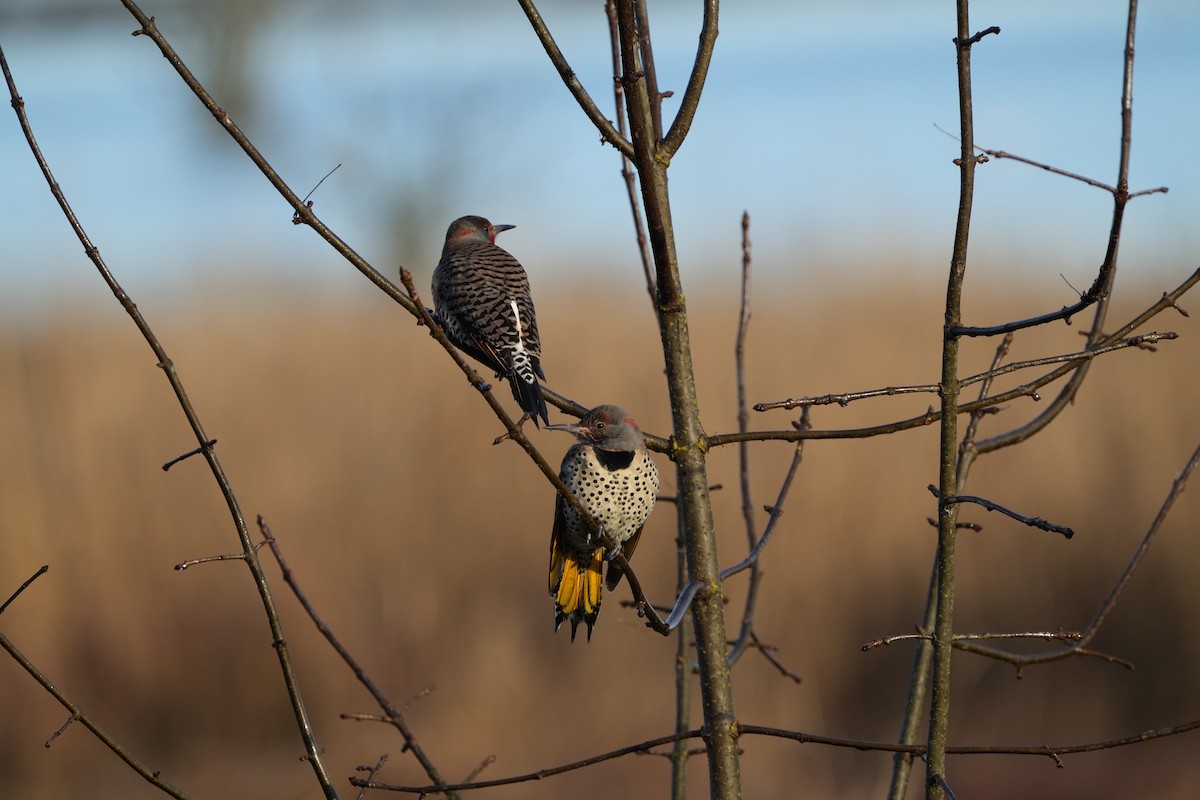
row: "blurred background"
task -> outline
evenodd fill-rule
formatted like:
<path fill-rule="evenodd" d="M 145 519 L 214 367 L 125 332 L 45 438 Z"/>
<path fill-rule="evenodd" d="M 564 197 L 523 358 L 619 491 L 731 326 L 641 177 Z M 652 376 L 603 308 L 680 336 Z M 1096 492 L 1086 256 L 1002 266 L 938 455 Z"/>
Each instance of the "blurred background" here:
<path fill-rule="evenodd" d="M 44 152 L 85 227 L 170 352 L 249 516 L 264 513 L 316 606 L 395 703 L 436 684 L 408 713 L 421 742 L 448 778 L 461 778 L 490 752 L 499 758 L 483 778 L 533 771 L 670 731 L 674 649 L 609 596 L 591 644 L 554 634 L 545 576 L 553 493 L 515 446 L 491 447 L 499 426 L 421 329 L 304 227 L 194 98 L 118 3 L 8 0 L 0 9 L 0 39 Z M 227 511 L 202 461 L 160 466 L 196 444 L 151 354 L 80 251 L 9 114 L 0 134 L 0 598 L 44 563 L 51 569 L 3 615 L 3 632 L 140 758 L 195 796 L 303 798 L 314 794 L 252 583 L 236 562 L 172 571 L 181 560 L 238 549 Z M 550 386 L 584 403 L 621 402 L 653 433 L 670 429 L 658 341 L 637 258 L 618 160 L 571 100 L 515 3 L 146 2 L 185 61 L 301 196 L 340 163 L 313 197 L 317 214 L 390 278 L 405 263 L 425 288 L 449 220 L 470 212 L 519 226 L 500 241 L 524 263 L 534 284 Z M 754 304 L 748 379 L 751 401 L 935 381 L 957 182 L 956 108 L 952 10 L 935 3 L 726 3 L 709 83 L 691 136 L 672 163 L 673 203 L 707 431 L 735 428 L 733 369 L 742 210 L 752 213 Z M 804 681 L 797 686 L 752 652 L 735 669 L 735 699 L 743 721 L 841 736 L 891 740 L 899 726 L 912 647 L 858 652 L 863 641 L 910 630 L 921 614 L 931 556 L 936 430 L 929 428 L 882 439 L 812 443 L 767 556 L 757 632 Z M 985 531 L 962 535 L 957 625 L 963 631 L 1082 629 L 1109 590 L 1199 437 L 1196 323 L 1170 311 L 1147 327 L 1184 334 L 1155 353 L 1126 351 L 1099 360 L 1077 401 L 1048 432 L 978 463 L 970 491 L 1077 530 L 1071 542 L 967 507 Z M 1095 646 L 1137 664 L 1135 671 L 1088 659 L 1025 671 L 959 655 L 951 736 L 959 743 L 1061 744 L 1103 739 L 1198 718 L 1200 501 L 1185 493 Z M 1002 27 L 973 51 L 977 141 L 1111 183 L 1116 177 L 1124 3 L 975 5 L 973 28 Z M 1199 112 L 1181 96 L 1198 76 L 1196 4 L 1162 2 L 1139 16 L 1131 190 L 1170 186 L 1128 207 L 1111 329 L 1152 303 L 1197 267 L 1200 167 L 1188 156 Z M 1102 261 L 1112 202 L 1103 191 L 1007 161 L 980 167 L 965 312 L 970 323 L 1030 315 L 1071 303 Z M 79 726 L 42 747 L 67 714 L 8 657 L 0 660 L 0 797 L 159 797 Z M 1194 734 L 1065 761 L 987 756 L 951 761 L 959 797 L 1195 796 Z M 425 782 L 389 728 L 338 720 L 338 713 L 376 711 L 268 567 L 319 736 L 338 781 L 389 751 L 384 781 Z M 743 742 L 746 796 L 881 796 L 891 758 L 747 737 Z M 569 61 L 603 109 L 613 108 L 604 5 L 545 1 L 540 8 Z M 493 797 L 662 796 L 670 779 L 666 760 L 636 756 L 545 782 L 489 792 Z M 660 86 L 681 96 L 700 23 L 697 4 L 650 4 Z M 667 603 L 674 585 L 674 514 L 661 505 L 636 559 L 643 585 Z M 722 562 L 744 554 L 734 448 L 711 454 Z M 857 427 L 921 413 L 933 398 L 909 396 L 816 410 L 816 428 Z M 773 502 L 792 447 L 769 443 L 753 450 L 754 505 Z M 1083 321 L 1017 335 L 1011 359 L 1077 350 Z M 1010 428 L 1040 410 L 1026 399 L 984 422 L 985 436 Z M 963 373 L 985 370 L 995 343 L 967 342 Z M 533 441 L 556 463 L 571 441 L 543 431 Z M 788 411 L 753 416 L 756 428 L 788 428 Z M 692 763 L 693 796 L 707 792 L 702 757 Z M 732 633 L 745 586 L 730 581 Z"/>

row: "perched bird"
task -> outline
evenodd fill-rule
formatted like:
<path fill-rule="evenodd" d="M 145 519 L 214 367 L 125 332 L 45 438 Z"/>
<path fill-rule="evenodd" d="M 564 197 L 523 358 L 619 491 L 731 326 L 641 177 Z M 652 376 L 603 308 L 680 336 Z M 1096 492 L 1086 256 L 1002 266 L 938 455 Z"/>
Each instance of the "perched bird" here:
<path fill-rule="evenodd" d="M 540 339 L 527 274 L 519 262 L 495 243 L 496 235 L 515 226 L 493 224 L 480 216 L 464 216 L 449 225 L 441 258 L 432 276 L 432 293 L 435 316 L 455 346 L 509 381 L 514 397 L 523 411 L 538 425 L 538 418 L 548 423 L 546 404 L 538 378 L 545 378 L 540 362 Z"/>
<path fill-rule="evenodd" d="M 625 410 L 615 405 L 601 405 L 588 412 L 577 424 L 550 425 L 546 429 L 569 431 L 579 440 L 565 455 L 559 474 L 561 480 L 605 531 L 618 543 L 627 559 L 631 557 L 654 505 L 660 484 L 658 471 L 646 448 L 641 430 Z M 550 546 L 549 591 L 555 602 L 555 630 L 565 618 L 571 621 L 573 642 L 579 621 L 587 623 L 589 639 L 599 612 L 601 600 L 601 571 L 606 549 L 572 505 L 559 494 L 556 499 L 555 515 Z M 606 581 L 609 592 L 616 587 L 624 573 L 610 562 Z"/>

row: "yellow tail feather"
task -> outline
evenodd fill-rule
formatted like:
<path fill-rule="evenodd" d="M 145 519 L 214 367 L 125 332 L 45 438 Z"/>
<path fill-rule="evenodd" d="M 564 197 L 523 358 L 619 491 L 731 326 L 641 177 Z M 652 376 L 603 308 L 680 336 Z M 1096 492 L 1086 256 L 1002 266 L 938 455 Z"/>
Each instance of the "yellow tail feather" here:
<path fill-rule="evenodd" d="M 587 623 L 589 641 L 600 608 L 602 593 L 602 583 L 601 579 L 604 549 L 598 548 L 586 563 L 580 562 L 573 554 L 562 552 L 556 537 L 551 544 L 550 593 L 555 599 L 555 625 L 556 631 L 564 619 L 571 619 L 573 641 L 580 621 Z"/>

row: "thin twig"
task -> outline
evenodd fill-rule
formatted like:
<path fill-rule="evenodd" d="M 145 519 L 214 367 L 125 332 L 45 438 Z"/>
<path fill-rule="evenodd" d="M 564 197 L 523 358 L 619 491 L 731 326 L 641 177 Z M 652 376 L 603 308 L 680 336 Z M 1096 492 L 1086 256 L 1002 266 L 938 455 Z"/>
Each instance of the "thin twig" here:
<path fill-rule="evenodd" d="M 1085 654 L 1126 665 L 1127 661 L 1097 654 L 1093 652 L 1079 653 L 1081 649 L 1085 650 L 1098 633 L 1106 618 L 1116 605 L 1121 594 L 1161 530 L 1175 502 L 1185 489 L 1190 476 L 1200 462 L 1200 444 L 1198 444 L 1171 486 L 1166 497 L 1122 573 L 1114 583 L 1108 594 L 1100 604 L 1078 641 L 1062 650 L 1031 654 L 1015 654 L 983 647 L 971 648 L 973 652 L 1010 663 L 1019 669 L 1027 666 L 1046 663 L 1077 655 Z"/>
<path fill-rule="evenodd" d="M 388 759 L 388 754 L 385 753 L 380 756 L 375 765 L 371 766 L 363 765 L 356 767 L 357 772 L 367 772 L 367 780 L 374 780 Z M 368 790 L 364 787 L 356 794 L 356 800 L 362 800 Z"/>
<path fill-rule="evenodd" d="M 191 567 L 199 564 L 225 561 L 232 560 L 245 561 L 246 558 L 245 553 L 235 553 L 233 554 L 223 554 L 203 557 L 187 560 L 176 564 L 173 569 L 177 571 L 184 571 Z M 255 545 L 255 550 L 261 549 L 265 542 L 261 542 Z"/>
<path fill-rule="evenodd" d="M 776 647 L 764 644 L 755 633 L 751 632 L 750 637 L 751 642 L 756 649 L 785 677 L 790 679 L 797 684 L 802 683 L 802 677 L 787 667 L 782 662 L 775 654 L 778 651 Z"/>
<path fill-rule="evenodd" d="M 312 229 L 375 285 L 415 316 L 415 311 L 402 291 L 376 270 L 347 243 L 321 222 L 315 213 L 287 184 L 229 115 L 214 99 L 186 65 L 158 28 L 154 18 L 146 15 L 134 0 L 120 0 L 142 27 L 133 35 L 144 36 L 152 41 L 188 87 L 241 148 L 293 210 L 300 221 Z"/>
<path fill-rule="evenodd" d="M 1115 187 L 1105 187 L 1113 196 L 1113 212 L 1105 256 L 1091 287 L 1081 295 L 1077 303 L 1052 312 L 1026 319 L 993 326 L 965 326 L 958 324 L 949 327 L 954 336 L 989 336 L 1043 324 L 1060 319 L 1069 321 L 1071 317 L 1090 306 L 1101 302 L 1093 326 L 1093 335 L 1089 339 L 1089 345 L 1098 336 L 1106 311 L 1107 300 L 1116 271 L 1118 247 L 1125 208 L 1129 200 L 1128 177 L 1132 138 L 1132 94 L 1137 0 L 1130 0 L 1128 7 L 1121 100 L 1121 133 L 1118 174 Z M 1079 387 L 1077 383 L 1070 391 L 1072 397 Z M 964 150 L 964 159 L 971 154 Z"/>
<path fill-rule="evenodd" d="M 610 143 L 626 156 L 633 157 L 633 146 L 627 138 L 618 132 L 600 110 L 581 83 L 561 52 L 532 0 L 517 0 L 529 20 L 532 27 L 552 63 L 570 92 L 587 116 L 599 130 L 602 142 Z"/>
<path fill-rule="evenodd" d="M 654 142 L 658 143 L 663 139 L 662 106 L 663 94 L 659 92 L 655 61 L 652 50 L 652 37 L 646 0 L 634 0 L 634 9 L 643 75 L 650 103 L 651 119 Z"/>
<path fill-rule="evenodd" d="M 741 297 L 738 326 L 735 341 L 735 364 L 738 431 L 744 433 L 749 430 L 749 414 L 746 384 L 745 349 L 751 315 L 751 245 L 749 236 L 750 220 L 748 212 L 744 212 L 741 221 L 742 267 L 741 272 Z M 739 444 L 739 471 L 743 524 L 747 539 L 747 553 L 755 553 L 758 539 L 751 488 L 749 465 L 749 442 Z M 731 668 L 743 653 L 753 629 L 754 612 L 762 574 L 756 558 L 746 566 L 752 566 L 739 633 L 728 656 Z M 773 513 L 768 528 L 773 527 L 773 522 L 777 515 Z M 794 465 L 788 474 L 787 484 L 795 469 Z M 797 456 L 802 452 L 798 445 Z"/>
<path fill-rule="evenodd" d="M 964 473 L 968 465 L 963 465 L 963 458 L 966 453 L 973 453 L 979 424 L 987 411 L 991 411 L 995 407 L 990 407 L 986 409 L 978 409 L 971 412 L 959 447 L 960 459 L 959 472 Z M 997 347 L 988 371 L 997 370 L 1009 352 L 1013 339 L 1013 334 L 1009 333 L 1003 337 Z M 980 381 L 980 388 L 978 397 L 982 399 L 986 397 L 991 388 L 994 376 L 989 376 Z M 959 487 L 963 486 L 964 482 L 960 480 Z M 931 524 L 936 526 L 936 522 L 931 520 Z M 965 523 L 958 523 L 961 528 Z"/>
<path fill-rule="evenodd" d="M 48 571 L 49 565 L 43 565 L 21 584 L 7 599 L 0 607 L 0 614 L 3 614 L 10 604 L 34 582 L 35 580 Z"/>
<path fill-rule="evenodd" d="M 706 437 L 707 446 L 711 448 L 746 441 L 793 441 L 819 439 L 867 438 L 926 426 L 940 420 L 941 412 L 931 408 L 919 416 L 879 425 L 852 429 L 798 431 L 794 430 L 773 430 L 716 434 Z M 1120 340 L 1167 308 L 1175 307 L 1177 300 L 1200 282 L 1200 267 L 1191 273 L 1182 283 L 1116 331 L 1098 342 L 1096 346 L 1103 346 Z M 1081 368 L 1079 364 L 1068 362 L 1035 380 L 996 395 L 960 404 L 958 408 L 959 413 L 973 412 L 979 409 L 1002 404 L 1019 397 L 1032 395 L 1037 389 Z M 1011 443 L 998 437 L 978 443 L 981 453 Z M 1035 432 L 1027 427 L 1009 434 L 1027 437 Z M 1064 397 L 1065 387 L 1058 397 Z"/>
<path fill-rule="evenodd" d="M 631 155 L 621 152 L 621 175 L 625 184 L 634 226 L 636 242 L 641 260 L 646 286 L 651 303 L 657 316 L 656 285 L 653 264 L 640 205 L 638 201 L 636 177 L 632 167 Z M 623 139 L 627 137 L 626 111 L 624 105 L 624 89 L 620 78 L 621 70 L 619 34 L 617 24 L 615 0 L 606 0 L 605 9 L 609 26 L 612 57 L 614 96 L 617 124 L 620 135 Z"/>
<path fill-rule="evenodd" d="M 1069 539 L 1074 536 L 1074 530 L 1068 527 L 1051 523 L 1039 517 L 1030 517 L 1019 513 L 992 501 L 976 496 L 959 494 L 944 497 L 943 505 L 970 503 L 979 505 L 990 511 L 997 511 L 1028 526 L 1051 532 L 1058 533 Z M 927 487 L 935 497 L 940 497 L 940 491 L 932 484 Z"/>
<path fill-rule="evenodd" d="M 803 441 L 796 445 L 792 460 L 774 504 L 767 508 L 769 515 L 767 525 L 752 550 L 745 559 L 721 571 L 719 577 L 722 581 L 755 564 L 774 530 L 776 522 L 782 516 L 784 503 L 798 468 L 803 460 Z M 810 424 L 806 408 L 800 420 L 794 424 L 801 430 Z"/>
<path fill-rule="evenodd" d="M 63 734 L 72 723 L 76 722 L 78 718 L 72 714 L 66 718 L 66 719 L 43 743 L 44 748 L 49 749 L 57 738 Z"/>
<path fill-rule="evenodd" d="M 473 781 L 488 767 L 495 763 L 497 757 L 493 754 L 489 754 L 467 774 L 462 783 L 469 783 Z"/>
<path fill-rule="evenodd" d="M 718 17 L 719 5 L 718 0 L 704 0 L 704 12 L 696 55 L 689 78 L 688 85 L 681 101 L 679 110 L 658 150 L 658 156 L 664 163 L 669 162 L 680 148 L 689 131 L 700 101 L 718 34 Z"/>
<path fill-rule="evenodd" d="M 1113 194 L 1117 192 L 1116 188 L 1101 181 L 1097 180 L 1035 160 L 1001 150 L 987 148 L 976 144 L 975 149 L 993 158 L 1010 160 L 1032 166 L 1050 173 L 1078 181 Z M 1164 185 L 1129 193 L 1128 199 L 1152 194 L 1168 193 L 1170 189 Z M 936 128 L 949 136 L 953 135 L 934 124 Z"/>
<path fill-rule="evenodd" d="M 140 776 L 165 794 L 178 800 L 190 800 L 188 795 L 161 778 L 161 772 L 148 767 L 135 757 L 119 742 L 109 734 L 86 712 L 72 700 L 16 647 L 17 646 L 0 631 L 0 646 L 72 715 L 69 720 L 76 720 L 86 727 L 94 737 L 107 747 Z M 0 62 L 4 58 L 0 51 Z M 49 746 L 49 739 L 45 745 Z"/>
<path fill-rule="evenodd" d="M 310 763 L 326 797 L 335 799 L 337 795 L 321 758 L 321 752 L 300 691 L 298 680 L 276 608 L 239 504 L 219 459 L 212 448 L 205 445 L 213 439 L 207 435 L 189 398 L 173 362 L 134 302 L 121 286 L 88 236 L 54 177 L 35 138 L 6 61 L 0 49 L 0 60 L 17 116 L 31 151 L 66 219 L 104 281 L 130 317 L 155 355 L 158 367 L 163 370 L 220 489 L 233 519 L 248 567 L 260 596 L 271 630 L 273 643 L 296 722 Z M 143 30 L 154 27 L 153 20 L 147 17 L 129 0 L 122 1 L 144 19 Z"/>
<path fill-rule="evenodd" d="M 441 788 L 434 786 L 409 786 L 370 781 L 351 776 L 350 781 L 354 786 L 412 794 L 437 794 L 447 790 L 464 791 L 538 781 L 629 755 L 647 753 L 657 747 L 683 739 L 702 738 L 703 730 L 693 729 L 627 746 L 581 760 L 520 775 Z M 1013 755 L 1045 757 L 1057 760 L 1060 756 L 1120 748 L 1157 739 L 1180 735 L 1200 729 L 1200 720 L 1193 720 L 1166 728 L 1150 729 L 1119 738 L 1078 744 L 1010 746 L 998 745 L 966 746 L 950 746 L 946 748 L 947 755 Z M 814 744 L 865 751 L 908 753 L 917 756 L 925 755 L 925 746 L 828 736 L 739 722 L 736 729 L 739 736 L 753 735 L 787 739 L 802 744 Z"/>
<path fill-rule="evenodd" d="M 396 729 L 402 736 L 405 750 L 411 751 L 431 781 L 438 786 L 445 786 L 447 782 L 425 752 L 409 726 L 403 712 L 397 709 L 382 692 L 374 681 L 317 613 L 315 608 L 301 588 L 292 569 L 284 558 L 278 541 L 263 515 L 258 515 L 257 524 L 282 574 L 283 579 L 318 630 L 352 671 L 356 678 L 372 696 L 385 714 L 385 721 Z M 354 719 L 364 719 L 360 715 Z"/>
<path fill-rule="evenodd" d="M 934 580 L 936 602 L 933 606 L 933 632 L 926 758 L 927 800 L 941 800 L 945 794 L 939 790 L 935 779 L 946 774 L 946 749 L 949 737 L 951 686 L 951 661 L 956 590 L 955 555 L 958 506 L 945 501 L 955 491 L 958 455 L 958 415 L 961 409 L 959 373 L 960 341 L 954 331 L 961 323 L 963 286 L 967 264 L 974 191 L 975 163 L 969 144 L 974 139 L 971 80 L 971 40 L 967 0 L 956 0 L 957 34 L 955 41 L 960 134 L 959 195 L 944 306 L 944 330 L 941 351 L 939 387 L 941 410 L 938 451 L 938 528 Z"/>
<path fill-rule="evenodd" d="M 994 633 L 956 634 L 954 640 L 958 642 L 992 640 L 1030 639 L 1049 640 L 1068 642 L 1076 642 L 1082 638 L 1082 633 L 1077 631 L 1029 631 L 1014 633 Z M 876 648 L 889 646 L 895 643 L 915 640 L 928 641 L 933 637 L 927 632 L 918 632 L 911 634 L 893 635 L 870 641 L 860 646 L 860 651 L 867 652 Z"/>
<path fill-rule="evenodd" d="M 211 449 L 218 443 L 215 438 L 204 443 L 199 447 L 193 449 L 178 456 L 163 464 L 161 469 L 165 472 L 169 470 L 174 465 L 193 456 L 201 454 L 207 449 Z"/>
<path fill-rule="evenodd" d="M 1143 334 L 1118 340 L 1083 351 L 1014 362 L 1003 366 L 994 365 L 986 371 L 959 380 L 958 384 L 960 388 L 1020 370 L 1059 363 L 1077 363 L 1111 352 L 1132 347 L 1142 349 L 1148 344 L 1178 339 L 1178 333 L 1169 331 Z M 874 389 L 870 390 L 757 403 L 753 407 L 755 411 L 763 411 L 835 404 L 844 407 L 855 400 L 915 393 L 940 393 L 939 384 L 925 384 Z"/>

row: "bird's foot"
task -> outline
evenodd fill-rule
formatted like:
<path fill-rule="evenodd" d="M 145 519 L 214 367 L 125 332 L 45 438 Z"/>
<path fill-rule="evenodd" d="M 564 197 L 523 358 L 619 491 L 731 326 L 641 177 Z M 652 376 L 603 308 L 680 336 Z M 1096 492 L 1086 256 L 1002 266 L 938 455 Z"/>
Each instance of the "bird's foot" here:
<path fill-rule="evenodd" d="M 607 553 L 607 560 L 611 561 L 617 557 L 623 555 L 623 543 L 617 542 L 613 548 Z"/>

